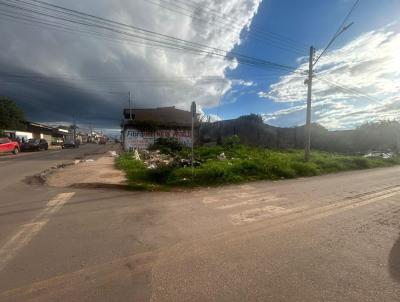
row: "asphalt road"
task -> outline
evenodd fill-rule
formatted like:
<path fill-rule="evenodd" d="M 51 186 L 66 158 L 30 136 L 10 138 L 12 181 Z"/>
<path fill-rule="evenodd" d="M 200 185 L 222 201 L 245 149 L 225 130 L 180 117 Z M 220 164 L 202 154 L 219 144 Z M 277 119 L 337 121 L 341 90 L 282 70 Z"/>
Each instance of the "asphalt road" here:
<path fill-rule="evenodd" d="M 88 150 L 83 149 L 37 153 L 14 159 L 0 158 L 0 169 L 0 301 L 396 301 L 400 300 L 400 167 L 353 172 L 319 177 L 278 182 L 263 182 L 185 192 L 142 192 L 58 189 L 23 183 L 25 177 L 38 172 L 43 168 L 80 156 Z M 91 152 L 97 152 L 100 146 L 87 146 Z"/>

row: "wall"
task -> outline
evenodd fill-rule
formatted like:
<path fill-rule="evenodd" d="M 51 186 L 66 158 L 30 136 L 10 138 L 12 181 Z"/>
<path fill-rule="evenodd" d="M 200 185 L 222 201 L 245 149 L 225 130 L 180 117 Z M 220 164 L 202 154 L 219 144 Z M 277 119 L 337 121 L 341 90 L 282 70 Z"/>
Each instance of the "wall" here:
<path fill-rule="evenodd" d="M 152 131 L 146 131 L 135 129 L 125 129 L 124 134 L 124 147 L 125 151 L 131 151 L 135 149 L 147 149 L 150 145 L 154 144 L 156 139 L 162 137 L 174 137 L 178 139 L 181 143 L 189 147 L 192 143 L 191 130 L 185 129 L 167 129 Z"/>

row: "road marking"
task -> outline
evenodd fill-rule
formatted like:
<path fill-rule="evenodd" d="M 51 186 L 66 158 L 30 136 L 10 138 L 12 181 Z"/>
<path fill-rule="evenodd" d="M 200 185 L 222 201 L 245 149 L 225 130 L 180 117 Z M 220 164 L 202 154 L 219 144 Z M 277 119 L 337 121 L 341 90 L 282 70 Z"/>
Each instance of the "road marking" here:
<path fill-rule="evenodd" d="M 216 209 L 221 210 L 225 210 L 243 206 L 252 205 L 262 202 L 265 203 L 284 200 L 283 198 L 273 197 L 262 197 L 260 198 L 256 198 L 250 199 L 236 203 L 216 207 Z"/>
<path fill-rule="evenodd" d="M 6 242 L 0 249 L 0 271 L 2 271 L 8 263 L 10 261 L 17 255 L 19 251 L 31 241 L 47 223 L 49 221 L 49 217 L 56 212 L 69 200 L 74 196 L 75 192 L 68 193 L 63 193 L 59 194 L 54 198 L 48 202 L 46 206 L 30 223 L 22 225 L 19 229 L 17 233 Z"/>
<path fill-rule="evenodd" d="M 231 192 L 233 193 L 223 195 L 215 194 L 212 196 L 206 196 L 202 198 L 202 202 L 207 205 L 209 204 L 218 203 L 224 203 L 231 202 L 240 201 L 244 199 L 249 200 L 259 198 L 257 199 L 270 198 L 268 197 L 274 198 L 275 196 L 268 192 L 234 192 L 236 193 Z"/>
<path fill-rule="evenodd" d="M 328 205 L 315 208 L 303 208 L 285 209 L 289 211 L 285 212 L 284 213 L 283 208 L 271 211 L 267 208 L 261 209 L 260 213 L 252 213 L 251 210 L 240 213 L 235 215 L 231 215 L 232 222 L 237 225 L 243 224 L 244 223 L 255 222 L 264 218 L 285 217 L 290 221 L 305 222 L 319 219 L 360 207 L 369 205 L 400 194 L 400 189 L 398 187 L 384 190 L 377 192 L 370 193 L 354 197 L 347 199 Z"/>
<path fill-rule="evenodd" d="M 261 208 L 256 208 L 248 210 L 235 214 L 229 215 L 233 223 L 233 224 L 237 225 L 250 222 L 254 222 L 264 218 L 270 217 L 274 217 L 279 216 L 297 211 L 305 208 L 285 208 L 277 206 L 266 206 Z"/>

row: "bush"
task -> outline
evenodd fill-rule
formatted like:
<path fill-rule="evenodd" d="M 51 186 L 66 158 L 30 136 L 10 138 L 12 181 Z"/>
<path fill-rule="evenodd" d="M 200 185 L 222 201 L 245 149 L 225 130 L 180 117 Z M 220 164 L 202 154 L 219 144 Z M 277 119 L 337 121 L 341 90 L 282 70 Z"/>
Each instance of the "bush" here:
<path fill-rule="evenodd" d="M 168 137 L 166 138 L 161 137 L 161 138 L 156 139 L 155 143 L 151 147 L 151 149 L 156 150 L 160 150 L 161 153 L 168 154 L 172 154 L 182 150 L 184 148 L 183 144 L 179 142 L 176 138 L 172 137 Z"/>
<path fill-rule="evenodd" d="M 224 141 L 223 143 L 224 147 L 229 148 L 233 148 L 239 145 L 240 143 L 240 137 L 237 135 L 232 135 L 234 136 L 227 137 Z"/>
<path fill-rule="evenodd" d="M 155 182 L 159 184 L 165 184 L 173 171 L 175 167 L 166 165 L 162 165 L 164 166 L 160 166 L 155 169 L 149 169 L 147 172 L 147 178 L 150 182 L 151 181 Z"/>
<path fill-rule="evenodd" d="M 320 174 L 320 171 L 318 166 L 317 165 L 317 164 L 309 162 L 297 162 L 297 161 L 291 163 L 291 167 L 295 172 L 297 176 L 315 176 Z"/>

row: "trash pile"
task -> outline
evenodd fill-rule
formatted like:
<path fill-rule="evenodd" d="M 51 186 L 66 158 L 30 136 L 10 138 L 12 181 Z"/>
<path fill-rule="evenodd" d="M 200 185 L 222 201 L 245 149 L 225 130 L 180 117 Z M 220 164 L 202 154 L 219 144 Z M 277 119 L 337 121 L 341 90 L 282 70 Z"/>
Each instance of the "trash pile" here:
<path fill-rule="evenodd" d="M 159 150 L 151 151 L 146 150 L 142 150 L 139 155 L 139 152 L 138 155 L 140 160 L 141 158 L 145 165 L 148 169 L 155 169 L 159 167 L 166 166 L 170 166 L 174 164 L 175 159 L 172 155 L 162 154 Z M 135 158 L 135 153 L 134 156 Z"/>
<path fill-rule="evenodd" d="M 148 169 L 154 169 L 167 166 L 182 167 L 187 167 L 191 166 L 191 159 L 182 158 L 176 155 L 167 154 L 163 154 L 160 150 L 135 150 L 132 155 L 132 158 L 136 160 L 141 160 Z M 194 166 L 198 166 L 202 163 L 198 161 L 194 161 Z"/>
<path fill-rule="evenodd" d="M 374 151 L 362 156 L 365 158 L 377 158 L 390 159 L 394 157 L 394 153 L 390 152 Z"/>

